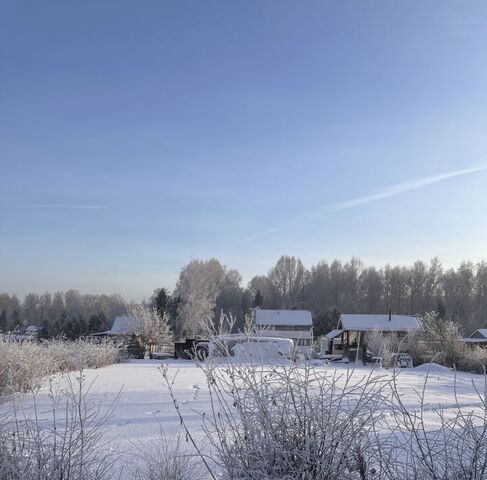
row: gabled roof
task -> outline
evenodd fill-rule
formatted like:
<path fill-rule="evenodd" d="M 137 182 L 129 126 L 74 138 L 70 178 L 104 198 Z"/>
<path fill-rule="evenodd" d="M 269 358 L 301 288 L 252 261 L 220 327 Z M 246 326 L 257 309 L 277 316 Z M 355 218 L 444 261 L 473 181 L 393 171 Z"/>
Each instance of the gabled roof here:
<path fill-rule="evenodd" d="M 311 312 L 304 310 L 278 310 L 256 309 L 255 312 L 255 319 L 256 325 L 266 325 L 270 326 L 279 325 L 296 325 L 312 326 L 312 321 Z"/>
<path fill-rule="evenodd" d="M 487 339 L 487 328 L 481 328 L 483 329 L 479 329 L 472 333 L 468 338 L 483 339 Z"/>
<path fill-rule="evenodd" d="M 107 333 L 110 335 L 130 335 L 133 333 L 135 324 L 137 323 L 137 319 L 135 317 L 125 316 L 117 316 L 114 320 L 111 330 Z"/>
<path fill-rule="evenodd" d="M 327 333 L 324 337 L 328 339 L 332 339 L 337 337 L 340 336 L 343 332 L 344 331 L 340 329 L 336 329 Z"/>
<path fill-rule="evenodd" d="M 344 330 L 357 331 L 368 331 L 372 330 L 387 331 L 409 331 L 420 330 L 420 326 L 415 316 L 403 315 L 393 315 L 389 316 L 388 314 L 341 314 L 339 326 Z"/>

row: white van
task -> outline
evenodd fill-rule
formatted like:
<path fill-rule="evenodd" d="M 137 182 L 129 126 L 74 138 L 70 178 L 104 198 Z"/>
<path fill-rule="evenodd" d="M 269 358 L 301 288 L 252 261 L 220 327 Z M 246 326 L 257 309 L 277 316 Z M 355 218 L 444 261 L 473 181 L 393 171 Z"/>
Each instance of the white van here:
<path fill-rule="evenodd" d="M 273 337 L 263 337 L 241 334 L 231 334 L 227 335 L 221 335 L 216 337 L 209 342 L 209 356 L 233 356 L 243 360 L 255 360 L 280 359 L 284 358 L 289 359 L 293 358 L 295 349 L 293 340 L 289 339 Z"/>

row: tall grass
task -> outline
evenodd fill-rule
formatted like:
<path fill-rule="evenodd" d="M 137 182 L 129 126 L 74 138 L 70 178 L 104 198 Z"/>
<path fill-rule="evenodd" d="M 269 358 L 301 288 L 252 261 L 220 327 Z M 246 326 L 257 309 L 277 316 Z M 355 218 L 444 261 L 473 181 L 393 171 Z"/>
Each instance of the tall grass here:
<path fill-rule="evenodd" d="M 5 400 L 10 395 L 16 392 L 25 392 L 36 388 L 44 377 L 57 373 L 79 370 L 86 368 L 97 368 L 109 365 L 117 362 L 119 357 L 118 350 L 109 342 L 95 343 L 88 340 L 80 340 L 69 342 L 61 339 L 38 343 L 29 342 L 19 343 L 0 338 L 0 401 Z"/>

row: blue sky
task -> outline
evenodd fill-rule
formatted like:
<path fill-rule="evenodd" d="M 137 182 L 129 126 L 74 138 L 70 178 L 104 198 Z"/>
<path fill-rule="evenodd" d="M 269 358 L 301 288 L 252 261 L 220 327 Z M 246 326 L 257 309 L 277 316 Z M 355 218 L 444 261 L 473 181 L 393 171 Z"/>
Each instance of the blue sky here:
<path fill-rule="evenodd" d="M 446 267 L 487 256 L 487 4 L 482 1 L 264 1 L 95 1 L 73 2 L 0 0 L 0 291 L 15 293 L 73 288 L 86 292 L 120 292 L 128 298 L 148 297 L 156 286 L 174 286 L 180 267 L 192 258 L 216 257 L 228 266 L 239 269 L 247 282 L 253 274 L 266 273 L 281 254 L 300 255 L 307 267 L 321 259 L 360 257 L 366 264 L 409 263 L 438 255 Z"/>

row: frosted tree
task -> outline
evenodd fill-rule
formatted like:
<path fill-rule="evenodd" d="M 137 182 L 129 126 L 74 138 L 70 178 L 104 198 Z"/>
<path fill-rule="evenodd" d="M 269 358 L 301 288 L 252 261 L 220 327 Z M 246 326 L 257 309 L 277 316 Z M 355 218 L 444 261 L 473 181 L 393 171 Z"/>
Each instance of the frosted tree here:
<path fill-rule="evenodd" d="M 306 271 L 300 259 L 295 257 L 286 256 L 282 256 L 278 261 L 274 268 L 269 273 L 269 278 L 280 295 L 282 308 L 295 308 L 299 307 L 299 302 L 306 280 Z"/>
<path fill-rule="evenodd" d="M 156 347 L 172 343 L 173 339 L 168 316 L 165 314 L 161 317 L 155 307 L 149 307 L 142 304 L 132 303 L 127 306 L 127 315 L 132 319 L 131 324 L 131 328 L 139 341 L 146 351 L 152 352 Z"/>
<path fill-rule="evenodd" d="M 207 261 L 193 260 L 182 269 L 175 291 L 175 294 L 181 298 L 181 304 L 179 308 L 178 315 L 182 325 L 182 330 L 184 334 L 190 335 L 201 334 L 206 330 L 207 325 L 213 321 L 216 300 L 221 290 L 223 281 L 225 274 L 225 270 L 217 259 L 211 259 Z"/>

